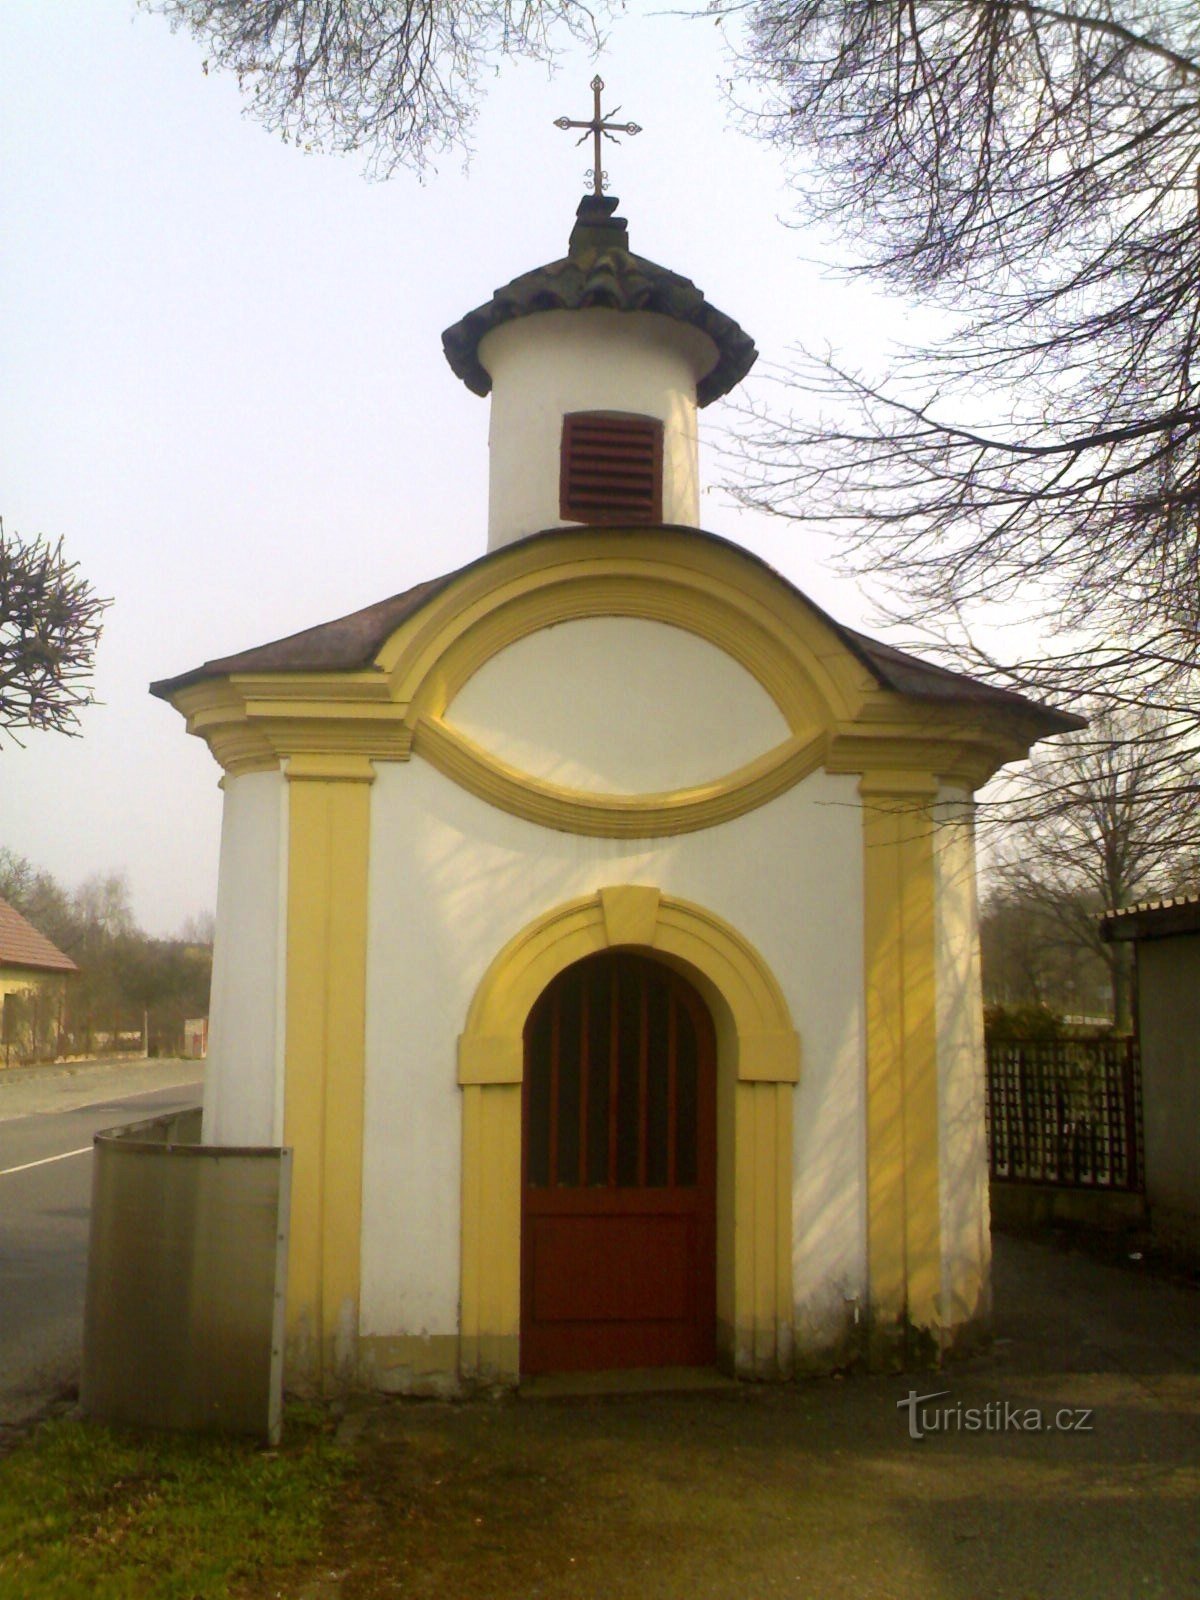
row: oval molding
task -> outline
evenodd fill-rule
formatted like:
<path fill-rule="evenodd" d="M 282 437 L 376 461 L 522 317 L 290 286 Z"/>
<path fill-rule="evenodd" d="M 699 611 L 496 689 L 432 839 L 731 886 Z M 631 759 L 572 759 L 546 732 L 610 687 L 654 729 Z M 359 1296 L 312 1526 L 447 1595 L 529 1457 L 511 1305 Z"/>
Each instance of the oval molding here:
<path fill-rule="evenodd" d="M 707 784 L 675 791 L 634 795 L 595 793 L 555 785 L 507 765 L 437 717 L 425 713 L 417 719 L 412 748 L 442 774 L 491 805 L 536 824 L 569 833 L 619 838 L 667 836 L 705 829 L 736 818 L 772 800 L 819 768 L 825 759 L 827 736 L 823 729 L 791 737 L 754 760 Z"/>

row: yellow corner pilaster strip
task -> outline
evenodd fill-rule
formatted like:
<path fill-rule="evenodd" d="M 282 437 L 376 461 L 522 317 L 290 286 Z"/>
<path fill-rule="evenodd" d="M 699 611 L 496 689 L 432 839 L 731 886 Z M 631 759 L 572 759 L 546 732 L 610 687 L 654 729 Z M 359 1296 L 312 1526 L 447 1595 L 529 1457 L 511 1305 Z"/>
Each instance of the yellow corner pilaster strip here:
<path fill-rule="evenodd" d="M 287 1314 L 288 1348 L 291 1374 L 321 1388 L 353 1377 L 358 1327 L 364 1076 L 370 763 L 356 758 L 320 758 L 290 763 L 284 1141 L 294 1149 Z"/>
<path fill-rule="evenodd" d="M 936 1354 L 941 1251 L 938 1182 L 939 1159 L 934 946 L 934 844 L 936 784 L 927 774 L 868 774 L 859 786 L 863 802 L 866 1043 L 867 1049 L 867 1217 L 872 1365 L 885 1368 Z"/>
<path fill-rule="evenodd" d="M 915 1348 L 909 1353 L 917 1359 L 936 1354 L 940 1332 L 941 1236 L 939 1184 L 940 1153 L 936 1010 L 934 820 L 932 808 L 926 806 L 903 842 L 902 878 L 905 888 L 905 1041 L 904 1132 L 906 1163 L 906 1205 L 905 1209 L 908 1319 L 911 1332 L 918 1340 L 930 1333 L 936 1344 L 928 1350 Z"/>

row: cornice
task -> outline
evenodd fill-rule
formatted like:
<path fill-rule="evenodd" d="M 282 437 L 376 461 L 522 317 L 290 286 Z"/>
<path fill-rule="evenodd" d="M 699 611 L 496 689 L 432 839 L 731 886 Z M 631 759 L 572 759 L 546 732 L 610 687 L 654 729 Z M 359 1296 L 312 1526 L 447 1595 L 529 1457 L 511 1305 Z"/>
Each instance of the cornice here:
<path fill-rule="evenodd" d="M 830 737 L 826 770 L 840 774 L 886 774 L 892 772 L 922 772 L 933 781 L 964 786 L 973 791 L 984 785 L 1005 763 L 1025 758 L 1033 737 L 1025 741 L 1013 728 L 981 711 L 973 717 L 959 711 L 915 703 L 893 694 L 881 693 L 873 697 L 860 720 L 839 726 Z"/>
<path fill-rule="evenodd" d="M 204 739 L 228 777 L 248 772 L 279 769 L 292 757 L 357 757 L 367 760 L 408 760 L 413 736 L 404 719 L 404 709 L 387 698 L 387 682 L 379 674 L 357 675 L 358 682 L 347 681 L 347 675 L 306 675 L 302 681 L 276 676 L 209 681 L 180 690 L 171 701 L 187 720 L 188 731 Z"/>

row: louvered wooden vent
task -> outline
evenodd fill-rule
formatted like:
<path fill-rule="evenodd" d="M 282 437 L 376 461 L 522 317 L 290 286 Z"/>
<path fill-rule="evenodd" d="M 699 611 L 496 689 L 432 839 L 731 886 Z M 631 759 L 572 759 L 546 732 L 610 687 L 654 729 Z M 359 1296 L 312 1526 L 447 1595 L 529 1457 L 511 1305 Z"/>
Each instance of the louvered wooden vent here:
<path fill-rule="evenodd" d="M 596 413 L 577 413 L 564 416 L 560 480 L 560 515 L 567 520 L 590 524 L 653 524 L 662 520 L 662 423 L 655 419 Z"/>

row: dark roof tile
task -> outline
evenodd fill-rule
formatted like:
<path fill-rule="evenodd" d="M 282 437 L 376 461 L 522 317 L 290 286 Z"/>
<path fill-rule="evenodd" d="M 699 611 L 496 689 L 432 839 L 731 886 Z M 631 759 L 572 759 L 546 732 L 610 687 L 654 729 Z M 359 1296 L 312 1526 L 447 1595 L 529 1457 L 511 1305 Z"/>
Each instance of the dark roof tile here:
<path fill-rule="evenodd" d="M 601 309 L 654 312 L 698 329 L 711 340 L 716 355 L 713 367 L 698 381 L 697 398 L 701 407 L 722 396 L 743 379 L 758 356 L 753 341 L 735 321 L 711 305 L 692 281 L 629 251 L 626 223 L 612 214 L 618 203 L 615 197 L 586 196 L 579 206 L 567 256 L 518 276 L 442 334 L 444 350 L 453 372 L 475 393 L 484 397 L 491 391 L 492 378 L 479 359 L 478 346 L 486 334 L 505 323 L 543 311 Z"/>

